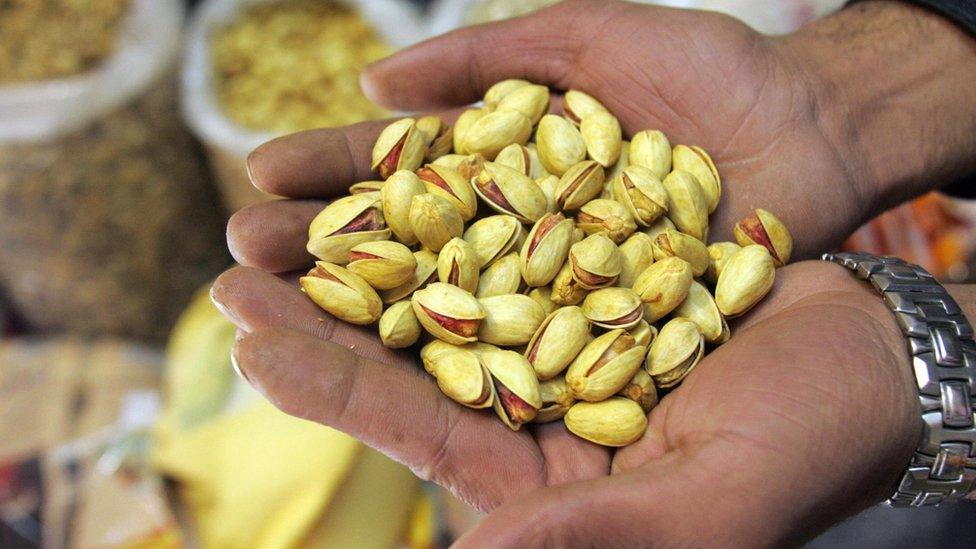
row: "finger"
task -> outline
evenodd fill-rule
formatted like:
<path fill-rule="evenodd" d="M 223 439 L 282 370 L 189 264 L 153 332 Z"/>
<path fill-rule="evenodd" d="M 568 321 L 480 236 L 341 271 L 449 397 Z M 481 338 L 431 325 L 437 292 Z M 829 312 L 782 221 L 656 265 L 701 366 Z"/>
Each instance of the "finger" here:
<path fill-rule="evenodd" d="M 538 444 L 547 463 L 547 484 L 551 485 L 606 476 L 609 472 L 612 453 L 609 449 L 586 441 L 571 434 L 562 421 L 558 421 L 537 425 L 531 425 L 530 429 Z"/>
<path fill-rule="evenodd" d="M 489 414 L 469 411 L 444 398 L 433 383 L 418 370 L 390 368 L 359 356 L 342 346 L 291 330 L 280 328 L 263 328 L 244 336 L 234 347 L 235 361 L 245 378 L 282 411 L 341 430 L 408 466 L 418 476 L 449 487 L 465 502 L 479 509 L 492 508 L 515 495 L 542 485 L 544 464 L 533 439 L 524 433 L 514 433 Z"/>
<path fill-rule="evenodd" d="M 228 246 L 234 259 L 242 265 L 255 267 L 272 272 L 285 272 L 309 267 L 316 260 L 307 250 L 308 228 L 311 221 L 327 204 L 323 201 L 293 201 L 278 200 L 249 206 L 235 213 L 228 222 L 227 233 Z"/>

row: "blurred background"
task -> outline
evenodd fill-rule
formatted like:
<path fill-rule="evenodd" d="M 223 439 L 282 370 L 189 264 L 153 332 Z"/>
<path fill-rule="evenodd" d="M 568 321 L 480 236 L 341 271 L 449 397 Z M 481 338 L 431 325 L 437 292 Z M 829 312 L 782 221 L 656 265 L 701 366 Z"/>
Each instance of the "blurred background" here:
<path fill-rule="evenodd" d="M 268 198 L 249 185 L 242 160 L 253 147 L 277 135 L 314 127 L 337 126 L 389 115 L 359 94 L 358 73 L 364 65 L 416 41 L 464 25 L 519 15 L 553 2 L 542 0 L 357 0 L 1 0 L 0 5 L 0 547 L 439 547 L 478 518 L 474 513 L 398 465 L 336 431 L 283 416 L 231 372 L 229 353 L 236 331 L 208 301 L 209 282 L 232 263 L 222 234 L 229 212 Z M 945 281 L 973 281 L 976 271 L 976 206 L 934 193 L 885 214 L 858 231 L 845 247 L 901 256 L 921 264 Z M 875 508 L 823 536 L 813 546 L 915 546 L 936 531 L 947 547 L 974 539 L 976 526 L 958 525 L 957 509 L 900 512 Z M 841 0 L 686 0 L 659 3 L 726 11 L 767 33 L 784 33 L 838 8 Z"/>

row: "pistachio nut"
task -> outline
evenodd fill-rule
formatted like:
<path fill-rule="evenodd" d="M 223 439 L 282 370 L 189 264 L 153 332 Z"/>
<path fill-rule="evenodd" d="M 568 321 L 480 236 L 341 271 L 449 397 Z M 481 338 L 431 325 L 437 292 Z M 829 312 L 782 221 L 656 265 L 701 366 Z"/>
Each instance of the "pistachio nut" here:
<path fill-rule="evenodd" d="M 526 86 L 521 86 L 504 95 L 498 102 L 496 108 L 498 110 L 513 110 L 522 114 L 530 121 L 531 125 L 537 124 L 544 114 L 548 111 L 550 100 L 549 89 L 545 86 L 533 84 Z"/>
<path fill-rule="evenodd" d="M 677 230 L 677 229 L 673 222 L 666 216 L 660 217 L 653 223 L 641 232 L 647 235 L 653 240 L 666 229 L 672 229 Z"/>
<path fill-rule="evenodd" d="M 351 248 L 363 242 L 389 239 L 391 232 L 386 223 L 376 196 L 371 193 L 364 193 L 341 198 L 326 206 L 310 223 L 307 250 L 316 257 L 329 263 L 344 264 L 348 261 L 349 252 Z"/>
<path fill-rule="evenodd" d="M 479 300 L 486 314 L 478 333 L 478 339 L 490 344 L 502 346 L 514 346 L 528 343 L 545 318 L 545 314 L 541 306 L 528 296 L 520 294 L 511 294 L 488 297 Z"/>
<path fill-rule="evenodd" d="M 638 276 L 634 283 L 633 290 L 639 294 L 644 305 L 644 319 L 648 322 L 653 323 L 672 311 L 687 297 L 693 278 L 691 266 L 681 258 L 675 257 L 668 257 L 654 263 Z"/>
<path fill-rule="evenodd" d="M 413 275 L 416 268 L 416 261 L 410 249 L 401 243 L 390 241 L 374 241 L 359 244 L 353 247 L 350 251 L 347 269 L 358 275 L 374 288 L 380 290 L 390 289 L 401 285 L 409 280 Z"/>
<path fill-rule="evenodd" d="M 530 287 L 526 295 L 527 295 L 539 304 L 542 308 L 545 314 L 548 315 L 561 307 L 551 299 L 552 290 L 551 286 Z"/>
<path fill-rule="evenodd" d="M 717 343 L 723 338 L 723 334 L 728 328 L 709 290 L 697 281 L 693 281 L 689 289 L 688 297 L 671 313 L 673 317 L 687 318 L 697 324 L 707 343 Z"/>
<path fill-rule="evenodd" d="M 475 296 L 481 298 L 519 293 L 522 286 L 522 280 L 519 268 L 519 255 L 513 251 L 500 258 L 481 272 Z"/>
<path fill-rule="evenodd" d="M 764 246 L 769 252 L 776 267 L 780 267 L 788 263 L 792 252 L 793 244 L 793 239 L 786 227 L 775 215 L 765 209 L 756 209 L 752 214 L 735 225 L 734 234 L 737 241 L 741 246 L 756 244 Z"/>
<path fill-rule="evenodd" d="M 574 224 L 572 219 L 568 219 L 561 213 L 546 214 L 539 219 L 530 231 L 519 256 L 521 274 L 528 286 L 542 286 L 548 284 L 553 280 L 566 259 L 571 243 Z"/>
<path fill-rule="evenodd" d="M 485 157 L 480 154 L 470 154 L 458 166 L 456 170 L 469 185 L 472 178 L 476 177 L 481 172 L 486 161 Z"/>
<path fill-rule="evenodd" d="M 618 248 L 610 238 L 603 234 L 594 234 L 571 246 L 569 254 L 569 259 L 572 265 L 572 276 L 585 289 L 591 290 L 613 285 L 616 281 L 622 268 L 622 263 Z"/>
<path fill-rule="evenodd" d="M 668 195 L 661 181 L 648 169 L 641 166 L 627 166 L 622 173 L 611 181 L 609 185 L 611 197 L 625 206 L 640 226 L 649 226 L 668 211 Z"/>
<path fill-rule="evenodd" d="M 394 304 L 385 311 L 380 318 L 378 328 L 381 341 L 386 348 L 396 349 L 409 347 L 418 341 L 422 330 L 409 301 L 402 301 Z"/>
<path fill-rule="evenodd" d="M 463 239 L 471 245 L 478 257 L 479 267 L 483 269 L 513 249 L 521 239 L 521 233 L 525 231 L 520 222 L 514 217 L 507 215 L 495 215 L 480 219 L 471 224 L 464 232 Z"/>
<path fill-rule="evenodd" d="M 735 317 L 743 314 L 761 300 L 772 288 L 775 278 L 775 265 L 767 249 L 760 245 L 746 245 L 730 258 L 719 276 L 716 286 L 715 299 L 720 312 L 727 317 Z"/>
<path fill-rule="evenodd" d="M 463 220 L 467 221 L 473 218 L 477 211 L 477 198 L 468 180 L 462 177 L 458 171 L 447 167 L 429 164 L 418 169 L 416 174 L 423 184 L 427 192 L 445 199 L 458 210 Z"/>
<path fill-rule="evenodd" d="M 324 261 L 317 261 L 315 267 L 299 280 L 302 290 L 315 303 L 333 316 L 349 323 L 361 325 L 370 324 L 379 319 L 382 312 L 382 303 L 375 290 L 360 277 L 344 268 Z"/>
<path fill-rule="evenodd" d="M 486 92 L 483 99 L 485 106 L 492 110 L 494 110 L 504 97 L 517 89 L 528 86 L 535 85 L 530 82 L 522 79 L 506 79 L 493 84 Z"/>
<path fill-rule="evenodd" d="M 700 361 L 704 354 L 704 348 L 705 340 L 698 327 L 695 323 L 687 319 L 678 317 L 671 320 L 663 326 L 652 344 L 646 359 L 646 368 L 657 386 L 661 388 L 670 388 L 681 382 L 693 369 Z"/>
<path fill-rule="evenodd" d="M 419 167 L 424 158 L 425 150 L 425 135 L 417 128 L 414 118 L 404 118 L 389 125 L 381 132 L 376 141 L 372 150 L 372 160 L 371 169 L 379 172 L 384 179 L 388 177 L 398 170 L 407 170 L 412 171 Z"/>
<path fill-rule="evenodd" d="M 431 162 L 447 154 L 452 150 L 453 144 L 453 129 L 451 125 L 446 124 L 437 116 L 430 115 L 419 118 L 416 125 L 424 134 L 426 147 L 425 160 Z"/>
<path fill-rule="evenodd" d="M 401 170 L 392 174 L 387 180 L 380 192 L 382 209 L 386 222 L 398 240 L 409 247 L 417 242 L 417 238 L 410 224 L 409 213 L 411 202 L 414 196 L 425 194 L 425 186 L 415 173 L 405 170 Z"/>
<path fill-rule="evenodd" d="M 714 212 L 721 198 L 721 181 L 717 170 L 711 158 L 701 147 L 681 145 L 675 146 L 672 155 L 672 169 L 686 171 L 694 175 L 700 184 L 705 195 L 709 213 Z"/>
<path fill-rule="evenodd" d="M 563 377 L 556 377 L 552 379 L 540 382 L 540 394 L 542 402 L 542 406 L 539 411 L 533 422 L 536 423 L 544 423 L 556 421 L 563 418 L 570 407 L 576 402 L 572 395 L 568 385 Z"/>
<path fill-rule="evenodd" d="M 637 345 L 634 337 L 622 329 L 614 329 L 597 337 L 587 344 L 566 371 L 566 380 L 576 399 L 593 402 L 603 400 L 621 390 L 632 378 L 641 365 L 647 350 L 644 346 Z"/>
<path fill-rule="evenodd" d="M 531 177 L 532 171 L 532 159 L 527 146 L 516 143 L 512 143 L 500 151 L 496 157 L 494 163 L 503 165 L 513 169 L 527 176 Z"/>
<path fill-rule="evenodd" d="M 634 337 L 637 344 L 649 348 L 651 344 L 656 337 L 658 332 L 655 326 L 642 319 L 635 326 L 627 331 Z"/>
<path fill-rule="evenodd" d="M 476 194 L 493 209 L 500 213 L 514 216 L 524 223 L 533 223 L 545 214 L 547 209 L 547 200 L 544 192 L 532 179 L 514 169 L 507 166 L 491 162 L 485 162 L 482 170 L 472 181 Z"/>
<path fill-rule="evenodd" d="M 674 170 L 664 178 L 663 184 L 668 194 L 669 200 L 668 216 L 679 231 L 705 242 L 708 231 L 708 212 L 706 200 L 700 185 L 695 177 L 691 173 L 680 170 Z"/>
<path fill-rule="evenodd" d="M 577 356 L 586 344 L 590 326 L 581 308 L 576 306 L 570 306 L 557 309 L 545 318 L 528 343 L 525 355 L 540 380 L 548 380 L 561 373 Z"/>
<path fill-rule="evenodd" d="M 580 125 L 582 119 L 591 114 L 599 112 L 609 112 L 599 101 L 582 91 L 570 89 L 565 93 L 563 101 L 563 113 L 566 118 L 576 125 Z"/>
<path fill-rule="evenodd" d="M 380 192 L 386 181 L 374 180 L 369 180 L 367 181 L 362 181 L 354 184 L 349 187 L 349 191 L 350 195 Z"/>
<path fill-rule="evenodd" d="M 575 244 L 582 241 L 587 236 L 583 230 L 577 226 L 574 227 L 572 242 Z"/>
<path fill-rule="evenodd" d="M 493 408 L 502 421 L 511 429 L 518 430 L 521 425 L 533 420 L 542 406 L 539 383 L 531 367 L 523 356 L 513 351 L 499 350 L 487 350 L 479 353 L 479 358 L 490 374 L 495 394 Z"/>
<path fill-rule="evenodd" d="M 579 128 L 589 157 L 605 168 L 613 167 L 619 158 L 622 144 L 622 132 L 620 124 L 616 117 L 605 111 L 596 111 L 584 117 L 581 122 Z"/>
<path fill-rule="evenodd" d="M 666 257 L 678 257 L 688 262 L 691 266 L 693 277 L 699 277 L 704 274 L 709 264 L 709 257 L 708 250 L 704 243 L 696 238 L 672 229 L 667 229 L 653 240 L 653 252 L 655 260 L 660 260 Z"/>
<path fill-rule="evenodd" d="M 528 152 L 530 170 L 528 175 L 535 180 L 537 180 L 545 176 L 550 175 L 541 164 L 538 155 L 537 147 L 534 142 L 530 142 L 525 146 Z"/>
<path fill-rule="evenodd" d="M 609 329 L 621 328 L 628 329 L 635 327 L 641 320 L 643 315 L 643 304 L 639 295 L 630 288 L 610 287 L 596 290 L 588 294 L 582 303 L 582 310 L 586 318 L 598 326 Z"/>
<path fill-rule="evenodd" d="M 631 140 L 629 150 L 629 161 L 631 165 L 636 165 L 646 167 L 659 179 L 664 179 L 671 170 L 672 154 L 671 145 L 664 133 L 658 130 L 643 130 L 634 135 Z"/>
<path fill-rule="evenodd" d="M 707 281 L 714 285 L 717 281 L 720 274 L 728 260 L 733 254 L 741 249 L 741 246 L 732 242 L 716 242 L 707 247 L 709 254 L 709 265 L 704 277 Z"/>
<path fill-rule="evenodd" d="M 586 158 L 586 146 L 582 136 L 577 128 L 570 122 L 564 118 L 556 115 L 546 115 L 541 118 L 536 131 L 536 145 L 539 159 L 543 167 L 550 173 L 560 177 L 572 167 Z"/>
<path fill-rule="evenodd" d="M 625 140 L 621 144 L 621 150 L 620 155 L 616 163 L 608 170 L 606 170 L 606 180 L 611 181 L 618 177 L 626 168 L 630 166 L 629 157 L 629 152 L 630 142 Z"/>
<path fill-rule="evenodd" d="M 445 199 L 433 194 L 428 193 L 414 196 L 412 200 L 408 215 L 410 225 L 420 242 L 429 249 L 435 252 L 439 251 L 450 239 L 461 236 L 464 227 L 462 218 L 458 210 Z"/>
<path fill-rule="evenodd" d="M 430 368 L 442 393 L 458 403 L 470 408 L 479 409 L 490 407 L 494 404 L 494 390 L 490 374 L 482 363 L 478 354 L 465 348 L 456 346 L 450 349 L 439 349 L 435 352 L 428 353 Z"/>
<path fill-rule="evenodd" d="M 651 377 L 644 369 L 639 368 L 631 380 L 618 394 L 635 402 L 641 407 L 645 414 L 650 412 L 658 402 L 657 390 Z"/>
<path fill-rule="evenodd" d="M 579 282 L 574 278 L 572 262 L 568 258 L 552 282 L 550 297 L 551 301 L 561 306 L 577 305 L 583 301 L 589 290 L 581 286 Z"/>
<path fill-rule="evenodd" d="M 466 149 L 464 142 L 464 138 L 472 126 L 482 118 L 492 111 L 488 108 L 472 108 L 461 113 L 455 122 L 453 132 L 453 148 L 455 153 L 465 155 L 472 153 Z"/>
<path fill-rule="evenodd" d="M 560 206 L 557 200 L 557 190 L 560 182 L 559 178 L 550 174 L 542 177 L 536 180 L 536 184 L 542 189 L 546 197 L 547 203 L 546 211 L 549 213 L 555 213 L 560 210 Z"/>
<path fill-rule="evenodd" d="M 620 397 L 614 397 L 601 402 L 577 402 L 567 412 L 564 419 L 567 429 L 578 437 L 603 446 L 616 447 L 626 446 L 640 439 L 647 428 L 647 417 L 640 405 L 629 399 Z"/>
<path fill-rule="evenodd" d="M 598 163 L 592 160 L 584 160 L 569 167 L 562 176 L 556 189 L 556 200 L 561 209 L 568 210 L 578 209 L 584 204 L 597 197 L 604 188 L 604 170 Z"/>
<path fill-rule="evenodd" d="M 422 326 L 433 336 L 448 343 L 459 345 L 477 340 L 479 330 L 486 315 L 485 309 L 473 295 L 453 285 L 437 282 L 433 282 L 425 288 L 414 293 L 411 300 L 414 312 Z"/>
<path fill-rule="evenodd" d="M 417 266 L 412 276 L 404 283 L 397 287 L 379 292 L 382 302 L 386 304 L 391 304 L 407 298 L 416 290 L 425 286 L 429 283 L 437 280 L 437 274 L 436 270 L 438 258 L 437 254 L 425 249 L 413 253 L 414 258 Z"/>
<path fill-rule="evenodd" d="M 520 112 L 513 110 L 497 110 L 481 117 L 467 128 L 462 138 L 462 146 L 464 151 L 470 154 L 474 153 L 481 154 L 488 160 L 493 160 L 498 153 L 505 147 L 513 143 L 526 144 L 532 132 L 532 122 Z"/>
<path fill-rule="evenodd" d="M 475 293 L 477 289 L 480 271 L 477 255 L 472 246 L 458 236 L 448 242 L 441 250 L 437 257 L 437 273 L 439 281 L 457 286 L 471 293 Z"/>
<path fill-rule="evenodd" d="M 629 237 L 636 229 L 636 223 L 627 208 L 615 200 L 596 198 L 581 206 L 577 215 L 577 224 L 587 235 L 604 234 L 610 238 L 615 244 L 619 244 Z"/>
<path fill-rule="evenodd" d="M 653 251 L 653 240 L 644 233 L 638 232 L 632 235 L 618 247 L 621 259 L 621 271 L 617 281 L 619 287 L 632 288 L 637 276 L 654 262 Z"/>
<path fill-rule="evenodd" d="M 450 153 L 441 156 L 435 159 L 430 162 L 431 165 L 442 166 L 458 171 L 461 163 L 469 159 L 469 155 Z"/>
<path fill-rule="evenodd" d="M 478 342 L 467 343 L 462 345 L 456 345 L 448 343 L 438 339 L 432 339 L 423 345 L 420 352 L 420 358 L 425 370 L 433 377 L 438 377 L 438 369 L 441 364 L 440 359 L 444 356 L 458 350 L 466 350 L 480 355 L 482 343 Z M 497 347 L 484 345 L 493 349 Z"/>

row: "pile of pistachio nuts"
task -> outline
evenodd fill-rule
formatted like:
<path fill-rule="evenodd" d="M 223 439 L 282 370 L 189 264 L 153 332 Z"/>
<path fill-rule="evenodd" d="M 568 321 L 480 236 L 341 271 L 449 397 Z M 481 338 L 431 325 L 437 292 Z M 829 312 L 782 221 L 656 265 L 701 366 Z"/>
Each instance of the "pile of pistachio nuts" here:
<path fill-rule="evenodd" d="M 550 90 L 523 80 L 505 80 L 488 89 L 482 105 L 463 112 L 452 127 L 435 116 L 397 120 L 381 132 L 372 151 L 372 166 L 382 179 L 352 184 L 349 195 L 331 203 L 310 223 L 308 250 L 320 260 L 300 281 L 304 292 L 319 306 L 342 321 L 363 325 L 376 323 L 384 346 L 401 349 L 421 342 L 420 359 L 445 395 L 470 409 L 492 408 L 508 427 L 563 419 L 568 429 L 581 438 L 607 446 L 625 446 L 640 438 L 647 427 L 647 414 L 658 401 L 658 390 L 675 387 L 702 359 L 706 351 L 729 340 L 727 319 L 745 313 L 765 296 L 774 284 L 775 268 L 788 262 L 793 240 L 781 221 L 761 208 L 734 226 L 735 242 L 707 244 L 709 216 L 719 206 L 721 179 L 708 154 L 698 146 L 672 145 L 661 130 L 643 130 L 624 142 L 619 121 L 593 97 L 576 90 L 565 93 L 561 115 L 550 113 Z"/>

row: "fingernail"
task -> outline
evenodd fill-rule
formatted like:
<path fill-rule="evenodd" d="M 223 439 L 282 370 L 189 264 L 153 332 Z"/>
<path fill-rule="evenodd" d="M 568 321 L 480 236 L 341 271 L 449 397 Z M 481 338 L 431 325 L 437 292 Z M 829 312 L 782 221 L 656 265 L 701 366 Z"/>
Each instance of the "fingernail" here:
<path fill-rule="evenodd" d="M 250 385 L 250 381 L 246 374 L 240 366 L 240 363 L 238 359 L 237 354 L 239 346 L 235 344 L 232 348 L 230 355 L 232 367 L 236 374 L 246 382 Z"/>
<path fill-rule="evenodd" d="M 258 186 L 253 175 L 252 166 L 252 160 L 255 156 L 257 149 L 255 149 L 248 154 L 245 161 L 245 166 L 247 178 L 254 187 L 258 187 Z"/>
<path fill-rule="evenodd" d="M 366 67 L 361 73 L 359 79 L 360 88 L 364 96 L 374 103 L 380 104 L 378 90 L 372 81 L 369 75 L 370 69 L 375 63 Z"/>
<path fill-rule="evenodd" d="M 217 288 L 219 281 L 214 283 L 211 287 L 209 294 L 212 304 L 216 307 L 218 311 L 234 323 L 240 325 L 241 323 L 238 318 L 234 315 L 232 310 L 221 302 L 218 298 L 217 293 Z"/>

